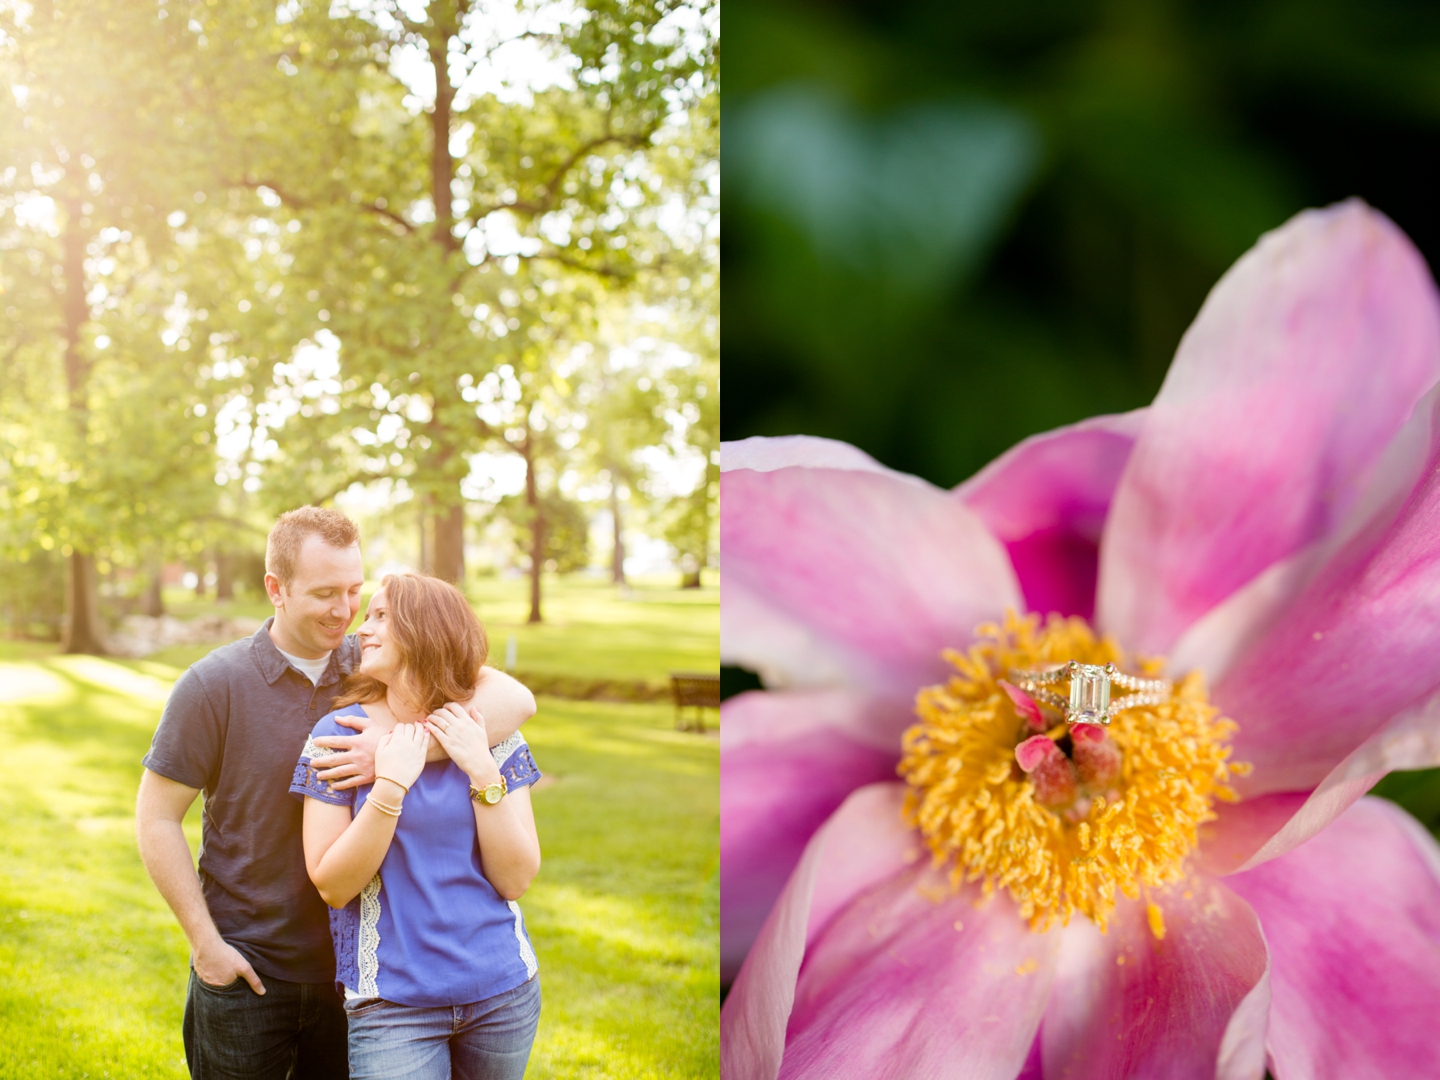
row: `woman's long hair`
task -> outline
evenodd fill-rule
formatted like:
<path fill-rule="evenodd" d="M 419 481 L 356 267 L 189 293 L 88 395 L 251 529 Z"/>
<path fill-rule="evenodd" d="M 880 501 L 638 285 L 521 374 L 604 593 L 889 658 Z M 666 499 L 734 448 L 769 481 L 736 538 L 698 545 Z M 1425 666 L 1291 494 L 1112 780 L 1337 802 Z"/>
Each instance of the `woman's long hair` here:
<path fill-rule="evenodd" d="M 484 628 L 460 591 L 453 585 L 440 579 L 409 573 L 386 576 L 381 583 L 387 598 L 389 637 L 400 658 L 392 683 L 401 697 L 430 713 L 451 701 L 462 702 L 471 698 L 489 649 Z M 342 694 L 334 701 L 334 707 L 385 700 L 388 685 L 358 671 L 347 679 Z"/>

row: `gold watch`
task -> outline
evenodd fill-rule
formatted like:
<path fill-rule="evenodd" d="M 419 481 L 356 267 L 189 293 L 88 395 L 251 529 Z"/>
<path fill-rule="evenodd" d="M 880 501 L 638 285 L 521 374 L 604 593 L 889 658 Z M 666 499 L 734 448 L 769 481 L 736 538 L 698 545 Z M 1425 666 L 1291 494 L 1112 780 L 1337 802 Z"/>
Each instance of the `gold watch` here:
<path fill-rule="evenodd" d="M 508 792 L 508 786 L 503 774 L 499 781 L 488 785 L 482 789 L 478 788 L 472 784 L 470 788 L 470 796 L 472 800 L 491 805 L 497 804 Z"/>

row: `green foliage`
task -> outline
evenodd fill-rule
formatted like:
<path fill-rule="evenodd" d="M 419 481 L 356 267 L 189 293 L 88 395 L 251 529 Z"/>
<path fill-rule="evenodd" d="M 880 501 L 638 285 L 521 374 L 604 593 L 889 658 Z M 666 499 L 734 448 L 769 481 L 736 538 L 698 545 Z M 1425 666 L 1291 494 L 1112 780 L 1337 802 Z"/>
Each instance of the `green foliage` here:
<path fill-rule="evenodd" d="M 23 550 L 19 558 L 0 562 L 0 633 L 55 641 L 60 637 L 63 617 L 64 563 L 57 552 L 41 550 Z"/>
<path fill-rule="evenodd" d="M 6 384 L 0 407 L 0 555 L 79 550 L 108 559 L 133 559 L 145 547 L 183 548 L 216 504 L 210 423 L 200 421 L 206 396 L 195 362 L 162 335 L 174 294 L 164 268 L 176 244 L 164 220 L 167 209 L 189 199 L 203 177 L 196 148 L 168 123 L 172 110 L 163 107 L 194 70 L 196 56 L 159 23 L 135 18 L 133 5 L 105 2 L 53 12 L 40 6 L 21 24 L 13 10 L 0 19 L 9 47 L 0 50 L 0 67 L 17 91 L 17 105 L 0 131 L 8 157 L 27 166 L 0 171 L 0 339 Z"/>
<path fill-rule="evenodd" d="M 499 505 L 500 512 L 514 525 L 516 554 L 521 562 L 528 562 L 533 550 L 534 531 L 537 513 L 543 523 L 543 554 L 545 569 L 563 574 L 584 568 L 589 565 L 588 518 L 581 506 L 554 491 L 540 495 L 537 508 L 532 508 L 522 495 L 507 496 Z"/>
<path fill-rule="evenodd" d="M 1440 213 L 1419 177 L 1440 148 L 1440 106 L 1430 83 L 1440 15 L 1427 5 L 1260 2 L 1218 5 L 1181 0 L 1140 4 L 1035 0 L 1006 5 L 864 0 L 838 7 L 736 0 L 726 11 L 732 61 L 727 107 L 727 438 L 805 432 L 853 441 L 885 462 L 949 486 L 1028 435 L 1095 414 L 1128 410 L 1152 400 L 1183 332 L 1219 275 L 1263 234 L 1302 208 L 1359 195 L 1395 219 L 1434 263 L 1440 255 Z"/>
<path fill-rule="evenodd" d="M 83 555 L 102 567 L 256 554 L 271 515 L 304 502 L 324 502 L 358 482 L 383 481 L 455 524 L 476 452 L 516 452 L 548 493 L 572 492 L 582 414 L 577 374 L 592 353 L 602 309 L 685 304 L 690 281 L 717 272 L 712 217 L 718 152 L 718 14 L 713 4 L 612 0 L 581 8 L 554 31 L 522 34 L 553 62 L 557 78 L 532 87 L 497 84 L 488 68 L 503 24 L 538 19 L 542 5 L 436 0 L 420 7 L 344 9 L 325 3 L 140 4 L 102 0 L 0 10 L 0 60 L 17 105 L 1 112 L 0 230 L 0 559 Z M 400 75 L 428 61 L 435 87 L 410 86 Z"/>

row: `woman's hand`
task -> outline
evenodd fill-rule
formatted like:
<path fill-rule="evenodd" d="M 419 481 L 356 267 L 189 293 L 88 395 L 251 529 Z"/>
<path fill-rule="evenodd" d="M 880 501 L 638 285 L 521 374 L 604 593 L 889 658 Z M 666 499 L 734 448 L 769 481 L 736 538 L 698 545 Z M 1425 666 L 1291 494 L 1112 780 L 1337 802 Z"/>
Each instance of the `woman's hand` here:
<path fill-rule="evenodd" d="M 431 735 L 423 724 L 400 724 L 382 737 L 375 751 L 375 772 L 377 780 L 382 777 L 396 782 L 408 789 L 419 776 L 425 764 L 426 754 L 430 746 Z"/>
<path fill-rule="evenodd" d="M 483 717 L 477 710 L 473 716 L 464 706 L 451 702 L 427 717 L 425 724 L 448 755 L 469 777 L 478 788 L 498 781 L 500 776 L 498 767 L 489 748 L 489 741 Z"/>

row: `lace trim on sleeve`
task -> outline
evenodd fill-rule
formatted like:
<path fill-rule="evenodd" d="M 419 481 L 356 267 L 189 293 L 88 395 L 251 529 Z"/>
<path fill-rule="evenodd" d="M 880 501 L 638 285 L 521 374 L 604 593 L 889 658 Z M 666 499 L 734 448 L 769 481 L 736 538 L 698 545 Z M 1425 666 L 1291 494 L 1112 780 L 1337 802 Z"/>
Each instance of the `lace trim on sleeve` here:
<path fill-rule="evenodd" d="M 526 742 L 521 733 L 517 732 L 490 750 L 510 789 L 532 784 L 541 778 L 541 774 Z"/>
<path fill-rule="evenodd" d="M 336 792 L 317 778 L 314 762 L 337 753 L 334 749 L 316 746 L 313 737 L 308 738 L 293 774 L 289 792 L 299 798 L 310 797 L 333 805 L 354 806 L 354 789 Z"/>

